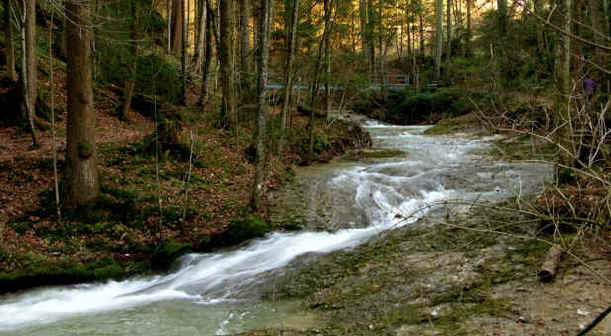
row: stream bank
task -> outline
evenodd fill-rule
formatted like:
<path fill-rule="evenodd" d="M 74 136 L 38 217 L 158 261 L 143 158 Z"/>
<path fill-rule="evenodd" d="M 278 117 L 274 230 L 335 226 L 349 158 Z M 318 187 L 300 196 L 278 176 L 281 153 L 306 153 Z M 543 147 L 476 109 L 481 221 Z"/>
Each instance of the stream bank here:
<path fill-rule="evenodd" d="M 524 193 L 491 203 L 472 203 L 467 210 L 457 205 L 449 205 L 407 226 L 380 234 L 369 242 L 351 249 L 317 257 L 316 262 L 308 262 L 307 258 L 275 281 L 266 294 L 267 300 L 301 299 L 303 311 L 315 314 L 317 324 L 308 328 L 296 329 L 270 329 L 247 332 L 239 335 L 575 335 L 609 306 L 611 294 L 611 260 L 609 256 L 609 238 L 602 234 L 596 239 L 582 239 L 576 235 L 568 236 L 574 258 L 567 256 L 563 261 L 555 281 L 545 284 L 538 281 L 537 272 L 550 246 L 551 236 L 540 235 L 541 220 L 528 213 L 539 190 L 532 189 Z M 295 189 L 302 191 L 298 201 L 289 198 L 287 203 L 306 204 L 306 211 L 283 212 L 291 220 L 309 218 L 309 228 L 323 229 L 333 222 L 324 215 L 330 201 L 316 191 L 324 177 L 312 180 L 305 175 Z M 544 150 L 533 154 L 530 141 L 520 141 L 504 136 L 494 136 L 492 148 L 480 152 L 486 160 L 520 159 L 534 154 L 548 159 L 551 152 Z M 433 134 L 478 130 L 468 115 L 426 131 Z M 589 334 L 602 336 L 611 333 L 611 320 L 607 318 Z M 472 174 L 485 174 L 476 167 Z M 345 163 L 337 162 L 338 166 L 345 169 Z M 504 165 L 521 165 L 516 162 Z"/>
<path fill-rule="evenodd" d="M 556 323 L 557 316 L 570 317 L 574 306 L 584 322 L 606 297 L 608 287 L 592 280 L 580 265 L 566 269 L 567 274 L 576 269 L 576 287 L 595 291 L 572 296 L 562 291 L 573 283 L 569 281 L 556 288 L 561 292 L 544 296 L 556 310 L 540 313 L 540 306 L 530 307 L 527 302 L 548 303 L 537 296 L 536 266 L 548 247 L 535 236 L 538 226 L 529 216 L 516 210 L 543 188 L 551 171 L 549 165 L 497 162 L 481 155 L 489 150 L 490 144 L 480 139 L 424 136 L 425 127 L 403 127 L 370 122 L 365 127 L 371 132 L 375 147 L 392 149 L 396 156 L 344 162 L 304 168 L 305 185 L 314 187 L 312 203 L 300 203 L 319 212 L 341 214 L 328 222 L 306 216 L 305 231 L 272 233 L 233 249 L 186 255 L 167 275 L 129 279 L 119 282 L 41 289 L 12 296 L 0 303 L 0 325 L 12 335 L 64 335 L 66 330 L 77 330 L 84 335 L 181 335 L 186 332 L 196 335 L 223 335 L 252 330 L 251 335 L 316 335 L 423 335 L 520 334 L 513 324 L 535 331 L 574 330 L 574 318 Z M 558 305 L 561 295 L 568 297 L 568 305 Z M 589 266 L 598 264 L 599 260 L 588 260 Z"/>
<path fill-rule="evenodd" d="M 248 216 L 247 208 L 254 169 L 244 150 L 236 151 L 234 140 L 227 131 L 217 128 L 197 109 L 181 109 L 180 113 L 192 121 L 182 132 L 182 151 L 165 152 L 158 165 L 154 156 L 144 150 L 153 122 L 142 116 L 128 123 L 117 119 L 110 101 L 104 100 L 97 103 L 98 133 L 105 135 L 98 140 L 98 161 L 100 170 L 102 194 L 97 208 L 83 216 L 63 212 L 61 217 L 57 217 L 53 188 L 53 167 L 51 153 L 51 134 L 42 133 L 42 147 L 37 150 L 27 150 L 29 136 L 11 128 L 0 130 L 0 138 L 8 149 L 0 155 L 0 182 L 8 191 L 0 197 L 0 294 L 35 287 L 123 279 L 136 275 L 146 275 L 167 270 L 176 259 L 189 252 L 205 252 L 237 245 L 246 240 L 262 236 L 272 230 L 291 229 L 268 224 L 265 213 Z M 367 147 L 371 141 L 368 134 L 362 131 L 358 123 L 348 120 L 327 124 L 325 120 L 317 119 L 315 156 L 318 162 L 326 162 L 350 149 Z M 306 117 L 295 117 L 295 132 L 287 137 L 287 150 L 282 156 L 271 154 L 266 189 L 274 189 L 292 179 L 294 167 L 304 160 L 307 137 L 304 126 L 307 122 Z M 65 117 L 58 126 L 59 144 L 65 141 Z M 252 139 L 246 128 L 240 132 L 240 143 L 245 144 Z M 64 162 L 63 153 L 59 153 L 58 165 L 61 172 Z M 190 169 L 190 181 L 183 180 Z M 191 149 L 194 154 L 190 163 L 188 158 Z M 193 141 L 189 143 L 189 131 Z"/>

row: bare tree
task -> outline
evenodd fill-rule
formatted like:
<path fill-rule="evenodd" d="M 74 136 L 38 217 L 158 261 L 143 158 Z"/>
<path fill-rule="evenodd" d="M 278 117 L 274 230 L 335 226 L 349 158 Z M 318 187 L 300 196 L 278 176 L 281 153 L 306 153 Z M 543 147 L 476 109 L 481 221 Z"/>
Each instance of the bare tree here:
<path fill-rule="evenodd" d="M 436 12 L 436 17 L 435 40 L 435 80 L 440 80 L 441 76 L 441 62 L 443 38 L 442 37 L 443 0 L 436 0 L 436 4 L 435 8 Z"/>
<path fill-rule="evenodd" d="M 138 36 L 137 31 L 137 13 L 135 0 L 130 0 L 130 14 L 131 12 L 130 33 L 131 41 L 130 48 L 132 60 L 129 64 L 128 68 L 129 72 L 128 78 L 126 81 L 124 89 L 124 99 L 122 109 L 121 118 L 125 120 L 129 120 L 131 116 L 129 114 L 133 95 L 135 90 L 137 65 L 138 49 L 137 40 Z"/>
<path fill-rule="evenodd" d="M 295 55 L 296 41 L 296 37 L 299 15 L 299 0 L 293 0 L 291 15 L 290 29 L 288 47 L 288 51 L 287 64 L 285 70 L 285 89 L 282 110 L 281 132 L 280 149 L 281 150 L 285 141 L 285 134 L 287 126 L 288 115 L 291 104 L 291 100 L 293 79 L 293 67 Z"/>
<path fill-rule="evenodd" d="M 13 21 L 11 17 L 12 12 L 13 8 L 13 0 L 4 0 L 5 28 L 6 59 L 7 65 L 7 77 L 13 82 L 17 80 L 17 75 L 15 65 L 15 53 L 13 41 L 14 37 L 14 30 Z"/>
<path fill-rule="evenodd" d="M 91 36 L 89 16 L 90 2 L 86 0 L 68 0 L 67 5 L 67 36 L 70 53 L 68 54 L 67 73 L 67 88 L 68 92 L 67 107 L 68 116 L 65 182 L 66 182 L 65 207 L 74 209 L 87 208 L 95 204 L 99 194 L 99 186 L 96 153 L 96 119 L 93 101 L 91 63 Z"/>
<path fill-rule="evenodd" d="M 466 0 L 466 11 L 467 19 L 466 17 L 467 22 L 466 33 L 466 49 L 465 47 L 466 53 L 465 51 L 466 56 L 471 56 L 472 54 L 471 40 L 472 36 L 472 23 L 471 19 L 472 1 L 474 0 Z"/>
<path fill-rule="evenodd" d="M 250 61 L 249 57 L 250 51 L 250 31 L 249 27 L 250 9 L 250 5 L 249 0 L 239 0 L 239 26 L 240 62 L 241 70 L 242 85 L 247 84 L 243 79 L 245 78 L 250 71 Z"/>
<path fill-rule="evenodd" d="M 321 69 L 324 46 L 328 37 L 330 21 L 330 0 L 324 0 L 324 27 L 322 37 L 318 49 L 318 53 L 314 69 L 314 80 L 311 87 L 310 98 L 310 111 L 308 127 L 309 137 L 309 148 L 306 163 L 311 164 L 314 158 L 314 133 L 315 123 L 314 119 L 316 100 L 317 95 L 318 95 L 319 75 Z"/>
<path fill-rule="evenodd" d="M 205 39 L 204 60 L 202 72 L 202 83 L 200 95 L 200 104 L 203 110 L 205 107 L 206 99 L 208 92 L 208 80 L 210 71 L 210 67 L 212 58 L 212 33 L 214 26 L 212 20 L 213 12 L 210 7 L 209 0 L 204 0 L 204 6 L 206 7 L 205 16 Z"/>
<path fill-rule="evenodd" d="M 171 7 L 171 31 L 171 53 L 178 54 L 182 47 L 183 34 L 184 16 L 184 0 L 172 0 Z"/>
<path fill-rule="evenodd" d="M 22 73 L 21 77 L 23 93 L 24 111 L 24 116 L 29 125 L 32 137 L 33 147 L 39 146 L 36 128 L 34 123 L 35 115 L 35 107 L 37 95 L 37 66 L 36 43 L 36 0 L 22 0 L 21 32 L 22 60 Z"/>
<path fill-rule="evenodd" d="M 265 173 L 265 143 L 267 108 L 265 100 L 265 89 L 268 73 L 269 45 L 269 30 L 271 17 L 270 13 L 273 0 L 261 0 L 263 14 L 259 36 L 259 43 L 257 93 L 257 123 L 255 131 L 256 147 L 255 173 L 250 206 L 252 211 L 257 211 L 261 209 L 261 199 L 263 192 L 263 184 Z"/>
<path fill-rule="evenodd" d="M 220 38 L 218 42 L 219 48 L 219 56 L 221 64 L 220 70 L 220 74 L 223 97 L 221 112 L 221 121 L 224 127 L 237 127 L 237 111 L 235 98 L 234 75 L 234 19 L 233 0 L 220 0 Z"/>
<path fill-rule="evenodd" d="M 198 74 L 201 70 L 204 55 L 205 39 L 206 21 L 207 7 L 204 0 L 198 0 L 198 4 L 197 25 L 197 33 L 196 44 L 194 50 L 194 65 L 195 70 Z"/>

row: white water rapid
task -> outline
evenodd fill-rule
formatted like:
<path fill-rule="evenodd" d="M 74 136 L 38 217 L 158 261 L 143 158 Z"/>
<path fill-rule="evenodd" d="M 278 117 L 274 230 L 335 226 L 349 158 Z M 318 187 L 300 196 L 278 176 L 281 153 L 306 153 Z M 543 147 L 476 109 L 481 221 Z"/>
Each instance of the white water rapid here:
<path fill-rule="evenodd" d="M 546 167 L 525 166 L 483 162 L 473 152 L 488 145 L 484 141 L 422 136 L 425 127 L 405 127 L 385 125 L 370 120 L 366 125 L 378 147 L 403 149 L 407 156 L 368 164 L 355 164 L 349 167 L 334 168 L 325 182 L 325 192 L 342 194 L 341 201 L 348 197 L 352 213 L 358 213 L 358 218 L 343 218 L 347 221 L 360 221 L 360 225 L 329 232 L 272 233 L 239 249 L 209 254 L 191 254 L 183 257 L 175 272 L 165 275 L 129 279 L 124 281 L 41 288 L 0 297 L 0 335 L 215 335 L 235 332 L 254 326 L 266 326 L 277 318 L 275 308 L 261 302 L 256 308 L 243 307 L 241 303 L 249 286 L 261 280 L 264 273 L 282 268 L 299 256 L 309 252 L 326 253 L 355 246 L 386 230 L 411 223 L 425 214 L 437 202 L 449 199 L 492 199 L 507 196 L 541 184 Z M 260 314 L 250 322 L 249 318 L 257 314 L 256 309 Z"/>

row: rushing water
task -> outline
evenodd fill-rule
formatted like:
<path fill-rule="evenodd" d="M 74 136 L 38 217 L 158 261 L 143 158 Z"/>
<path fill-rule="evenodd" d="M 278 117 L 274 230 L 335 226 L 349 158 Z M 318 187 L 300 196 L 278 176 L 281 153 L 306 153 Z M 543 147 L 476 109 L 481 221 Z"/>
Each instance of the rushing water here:
<path fill-rule="evenodd" d="M 482 160 L 474 153 L 488 145 L 483 141 L 427 136 L 421 134 L 427 127 L 405 127 L 386 125 L 370 121 L 365 124 L 377 147 L 398 148 L 406 152 L 406 156 L 365 164 L 353 164 L 341 167 L 329 167 L 320 179 L 317 195 L 331 201 L 331 213 L 335 205 L 343 216 L 333 218 L 341 229 L 331 232 L 272 233 L 239 249 L 207 254 L 191 254 L 183 257 L 175 271 L 166 275 L 128 279 L 124 281 L 36 289 L 0 298 L 0 335 L 216 335 L 237 332 L 253 328 L 291 326 L 291 319 L 308 320 L 308 316 L 300 316 L 296 304 L 291 302 L 272 303 L 249 300 L 249 290 L 258 283 L 268 280 L 271 273 L 286 266 L 297 257 L 310 252 L 325 253 L 354 246 L 385 230 L 412 223 L 446 199 L 492 200 L 518 193 L 531 193 L 542 185 L 542 177 L 548 175 L 548 167 L 541 165 L 492 163 Z"/>

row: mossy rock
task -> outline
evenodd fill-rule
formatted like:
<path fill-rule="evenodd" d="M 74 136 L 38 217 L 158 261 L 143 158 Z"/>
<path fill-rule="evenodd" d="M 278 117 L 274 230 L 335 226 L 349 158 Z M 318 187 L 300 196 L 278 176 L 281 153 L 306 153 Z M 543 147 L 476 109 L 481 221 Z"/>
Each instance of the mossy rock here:
<path fill-rule="evenodd" d="M 361 149 L 352 151 L 346 154 L 343 158 L 347 160 L 361 160 L 374 159 L 389 158 L 405 156 L 407 153 L 401 150 L 395 149 L 374 148 L 372 149 Z"/>
<path fill-rule="evenodd" d="M 270 225 L 262 219 L 256 216 L 249 216 L 239 219 L 233 220 L 227 230 L 221 234 L 220 239 L 222 245 L 235 245 L 250 239 L 255 238 L 262 237 L 271 230 Z"/>
<path fill-rule="evenodd" d="M 192 251 L 193 249 L 193 245 L 189 243 L 182 243 L 172 239 L 168 239 L 160 242 L 153 256 L 151 265 L 155 269 L 168 269 L 171 265 L 174 260 L 183 255 Z"/>
<path fill-rule="evenodd" d="M 126 273 L 122 266 L 111 258 L 106 258 L 89 263 L 72 263 L 68 264 L 64 261 L 54 262 L 48 262 L 36 259 L 30 260 L 28 265 L 21 272 L 5 273 L 0 273 L 0 292 L 8 292 L 40 286 L 70 284 L 75 283 L 97 281 L 103 281 L 109 279 L 120 279 L 125 277 Z"/>

